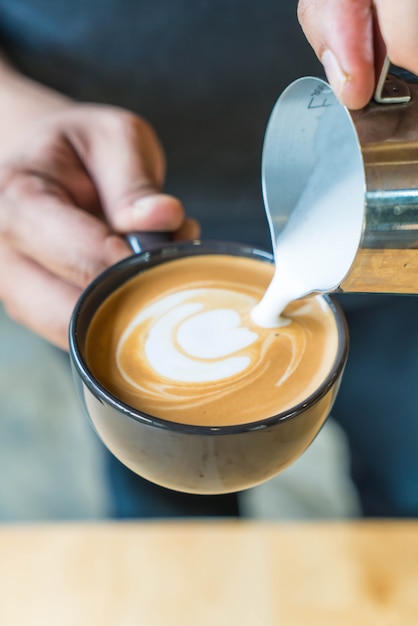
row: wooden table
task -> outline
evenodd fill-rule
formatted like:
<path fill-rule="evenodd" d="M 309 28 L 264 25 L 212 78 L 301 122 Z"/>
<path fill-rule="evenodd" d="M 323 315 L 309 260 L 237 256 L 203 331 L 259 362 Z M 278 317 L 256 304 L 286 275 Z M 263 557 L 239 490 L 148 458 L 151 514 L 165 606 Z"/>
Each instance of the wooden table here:
<path fill-rule="evenodd" d="M 418 522 L 391 522 L 299 523 L 222 522 L 112 523 L 29 525 L 0 525 L 0 626 L 248 626 L 418 626 Z"/>

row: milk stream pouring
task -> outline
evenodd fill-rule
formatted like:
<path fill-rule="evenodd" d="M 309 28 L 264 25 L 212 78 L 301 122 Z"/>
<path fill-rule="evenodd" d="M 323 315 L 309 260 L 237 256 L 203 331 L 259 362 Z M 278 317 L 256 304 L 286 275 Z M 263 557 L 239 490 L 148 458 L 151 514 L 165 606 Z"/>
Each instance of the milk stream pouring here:
<path fill-rule="evenodd" d="M 281 311 L 287 302 L 307 294 L 334 291 L 364 293 L 383 293 L 418 294 L 418 87 L 416 76 L 387 74 L 387 63 L 381 76 L 374 100 L 360 111 L 349 111 L 339 102 L 328 84 L 319 78 L 307 77 L 295 81 L 282 93 L 271 114 L 264 141 L 262 163 L 263 194 L 275 253 L 276 271 L 274 280 L 262 301 L 254 311 L 254 319 L 264 327 L 272 324 L 271 313 Z"/>

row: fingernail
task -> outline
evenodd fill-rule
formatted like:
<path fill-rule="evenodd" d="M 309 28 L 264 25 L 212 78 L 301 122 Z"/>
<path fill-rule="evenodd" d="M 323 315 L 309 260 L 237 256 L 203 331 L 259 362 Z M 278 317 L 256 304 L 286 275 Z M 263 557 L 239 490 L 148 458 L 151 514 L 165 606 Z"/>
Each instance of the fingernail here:
<path fill-rule="evenodd" d="M 136 217 L 146 217 L 150 214 L 152 207 L 155 202 L 154 197 L 145 197 L 134 201 L 132 205 L 131 214 Z"/>
<path fill-rule="evenodd" d="M 147 197 L 136 200 L 128 206 L 118 211 L 117 215 L 115 216 L 115 220 L 119 229 L 126 230 L 124 229 L 140 228 L 143 222 L 147 221 L 152 212 L 152 204 Z"/>
<path fill-rule="evenodd" d="M 342 97 L 344 89 L 349 79 L 349 77 L 342 69 L 336 57 L 331 50 L 326 49 L 321 57 L 321 61 L 324 67 L 327 78 L 333 90 L 338 98 Z"/>

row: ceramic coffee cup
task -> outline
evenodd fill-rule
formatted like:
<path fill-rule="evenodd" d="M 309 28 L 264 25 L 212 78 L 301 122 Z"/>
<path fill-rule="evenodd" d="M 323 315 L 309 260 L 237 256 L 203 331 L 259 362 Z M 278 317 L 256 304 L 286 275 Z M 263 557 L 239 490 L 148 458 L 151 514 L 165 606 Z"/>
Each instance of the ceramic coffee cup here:
<path fill-rule="evenodd" d="M 71 321 L 69 333 L 70 357 L 79 398 L 89 420 L 105 445 L 126 466 L 141 476 L 159 485 L 178 491 L 197 494 L 218 494 L 238 491 L 252 487 L 274 476 L 298 458 L 315 438 L 328 416 L 337 392 L 346 361 L 348 348 L 348 334 L 344 317 L 338 306 L 325 296 L 336 322 L 338 337 L 336 356 L 328 374 L 315 391 L 291 409 L 268 418 L 248 423 L 214 427 L 176 423 L 147 414 L 128 405 L 106 389 L 89 369 L 86 360 L 86 336 L 93 316 L 103 301 L 129 279 L 167 261 L 187 257 L 224 254 L 260 260 L 271 264 L 274 258 L 268 252 L 245 245 L 221 242 L 189 242 L 178 244 L 174 243 L 134 255 L 109 268 L 88 286 L 77 303 Z"/>

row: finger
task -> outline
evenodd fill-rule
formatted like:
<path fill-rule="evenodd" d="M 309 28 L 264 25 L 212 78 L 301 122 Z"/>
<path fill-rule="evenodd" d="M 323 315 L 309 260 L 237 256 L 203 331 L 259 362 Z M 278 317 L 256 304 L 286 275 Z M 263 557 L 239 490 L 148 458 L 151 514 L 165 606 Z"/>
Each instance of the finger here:
<path fill-rule="evenodd" d="M 334 91 L 341 102 L 351 109 L 357 109 L 366 105 L 372 96 L 375 85 L 373 11 L 371 0 L 300 0 L 298 8 L 298 16 L 300 23 L 307 38 L 324 67 L 327 77 Z"/>
<path fill-rule="evenodd" d="M 173 241 L 184 241 L 192 240 L 196 239 L 200 237 L 201 229 L 199 223 L 195 220 L 191 218 L 187 218 L 183 223 L 179 229 L 173 234 Z"/>
<path fill-rule="evenodd" d="M 92 215 L 72 205 L 65 194 L 53 182 L 25 173 L 16 173 L 3 191 L 0 204 L 0 238 L 7 242 L 20 252 L 63 280 L 82 289 L 99 273 L 112 264 L 130 253 L 129 247 L 123 238 L 116 236 L 104 222 Z"/>
<path fill-rule="evenodd" d="M 393 63 L 416 74 L 418 73 L 418 4 L 416 0 L 402 0 L 398 2 L 391 0 L 376 0 L 376 8 L 381 32 L 386 45 L 388 56 Z"/>
<path fill-rule="evenodd" d="M 68 328 L 71 315 L 80 293 L 79 289 L 62 281 L 32 261 L 21 256 L 11 249 L 0 247 L 0 263 L 2 267 L 8 267 L 7 272 L 2 272 L 0 276 L 0 297 L 3 301 L 6 311 L 11 318 L 62 349 L 68 350 Z M 18 284 L 20 289 L 15 289 Z"/>
<path fill-rule="evenodd" d="M 80 106 L 76 112 L 76 122 L 68 136 L 95 183 L 107 219 L 112 228 L 123 233 L 136 230 L 176 230 L 184 219 L 184 210 L 181 203 L 175 198 L 161 193 L 165 174 L 165 161 L 162 148 L 152 128 L 141 118 L 122 110 L 105 107 L 98 112 L 96 107 Z M 86 134 L 85 125 L 91 117 L 90 132 Z"/>
<path fill-rule="evenodd" d="M 177 198 L 164 194 L 159 193 L 143 197 L 134 201 L 133 205 L 125 207 L 112 213 L 112 223 L 116 231 L 126 233 L 134 231 L 174 231 L 178 229 L 184 221 L 185 215 L 183 207 L 181 203 Z"/>
<path fill-rule="evenodd" d="M 16 146 L 12 158 L 2 165 L 0 189 L 6 187 L 16 174 L 25 174 L 32 175 L 34 182 L 39 176 L 40 186 L 45 182 L 51 182 L 49 192 L 66 196 L 74 205 L 84 209 L 98 216 L 103 215 L 97 190 L 83 163 L 69 141 L 65 136 L 53 116 L 52 120 L 32 132 L 29 141 L 27 137 L 20 145 Z"/>

